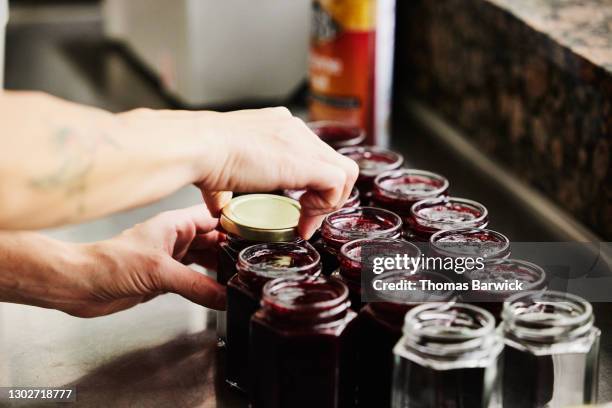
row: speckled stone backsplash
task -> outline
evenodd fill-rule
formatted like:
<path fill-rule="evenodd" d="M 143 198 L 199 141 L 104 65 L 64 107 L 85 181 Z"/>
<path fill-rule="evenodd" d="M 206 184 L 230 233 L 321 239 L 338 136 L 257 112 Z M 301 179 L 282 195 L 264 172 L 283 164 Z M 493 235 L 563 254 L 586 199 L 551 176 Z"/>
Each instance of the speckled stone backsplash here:
<path fill-rule="evenodd" d="M 416 98 L 437 111 L 491 155 L 575 216 L 608 241 L 612 239 L 612 0 L 414 0 L 408 1 L 398 0 L 398 31 L 396 61 L 397 99 Z"/>

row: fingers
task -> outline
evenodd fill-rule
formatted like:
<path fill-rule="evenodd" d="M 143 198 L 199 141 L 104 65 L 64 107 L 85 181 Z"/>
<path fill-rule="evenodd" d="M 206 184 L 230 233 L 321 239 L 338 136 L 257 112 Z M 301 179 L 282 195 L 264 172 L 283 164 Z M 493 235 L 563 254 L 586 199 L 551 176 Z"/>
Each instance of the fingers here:
<path fill-rule="evenodd" d="M 220 310 L 224 310 L 226 306 L 225 288 L 212 279 L 190 268 L 175 261 L 171 261 L 165 269 L 161 271 L 161 284 L 164 291 L 175 293 L 193 302 L 209 308 Z"/>
<path fill-rule="evenodd" d="M 213 191 L 215 192 L 202 191 L 203 198 L 209 211 L 210 211 L 211 215 L 218 218 L 220 214 L 223 207 L 231 200 L 233 195 L 231 191 Z"/>

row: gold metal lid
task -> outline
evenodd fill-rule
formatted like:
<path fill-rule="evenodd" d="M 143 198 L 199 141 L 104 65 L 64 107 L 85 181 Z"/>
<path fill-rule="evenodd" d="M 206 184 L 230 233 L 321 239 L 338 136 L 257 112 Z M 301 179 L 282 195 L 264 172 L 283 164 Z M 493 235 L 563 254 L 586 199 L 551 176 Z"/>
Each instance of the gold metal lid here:
<path fill-rule="evenodd" d="M 227 205 L 223 207 L 220 219 L 220 223 L 225 231 L 251 241 L 268 242 L 284 242 L 293 240 L 297 234 L 296 228 L 298 224 L 301 208 L 299 202 L 287 197 L 269 194 L 251 194 L 233 198 Z"/>

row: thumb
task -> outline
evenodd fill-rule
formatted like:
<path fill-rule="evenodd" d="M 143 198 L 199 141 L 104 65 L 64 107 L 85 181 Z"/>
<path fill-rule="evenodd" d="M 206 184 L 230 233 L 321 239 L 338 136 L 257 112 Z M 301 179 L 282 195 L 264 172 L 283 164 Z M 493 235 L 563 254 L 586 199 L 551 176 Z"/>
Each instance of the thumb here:
<path fill-rule="evenodd" d="M 168 266 L 162 270 L 161 277 L 162 290 L 178 294 L 187 299 L 193 302 L 209 308 L 220 310 L 225 310 L 226 306 L 226 299 L 225 288 L 214 280 L 209 277 L 186 266 L 174 260 L 170 260 Z"/>
<path fill-rule="evenodd" d="M 232 199 L 232 191 L 218 191 L 214 192 L 202 191 L 203 198 L 210 212 L 214 217 L 218 217 L 220 213 L 222 208 Z"/>

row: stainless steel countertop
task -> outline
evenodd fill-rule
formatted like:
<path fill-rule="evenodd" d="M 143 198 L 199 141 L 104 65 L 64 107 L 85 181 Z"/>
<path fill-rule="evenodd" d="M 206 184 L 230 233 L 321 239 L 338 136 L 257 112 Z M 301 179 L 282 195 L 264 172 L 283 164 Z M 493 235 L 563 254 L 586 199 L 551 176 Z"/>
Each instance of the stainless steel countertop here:
<path fill-rule="evenodd" d="M 56 311 L 20 305 L 0 304 L 0 386 L 77 386 L 77 405 L 87 407 L 246 407 L 246 399 L 228 388 L 217 373 L 217 367 L 222 371 L 223 354 L 218 352 L 214 332 L 214 313 L 174 295 L 165 295 L 127 311 L 97 319 L 78 319 Z M 40 23 L 29 21 L 9 26 L 7 56 L 7 87 L 16 89 L 33 88 L 45 90 L 69 99 L 118 111 L 140 106 L 163 107 L 168 105 L 155 88 L 117 54 L 102 46 L 99 19 L 73 22 L 58 21 Z M 497 184 L 399 116 L 391 144 L 406 155 L 411 164 L 451 175 L 455 193 L 484 201 L 492 213 L 492 223 L 513 240 L 561 240 L 566 239 L 528 210 L 517 208 L 515 200 Z M 50 236 L 71 241 L 92 241 L 106 238 L 162 210 L 188 206 L 200 201 L 199 193 L 194 188 L 187 188 L 156 204 L 82 225 L 46 231 Z M 612 332 L 611 305 L 596 305 L 598 325 L 604 328 L 600 398 L 612 401 Z"/>

